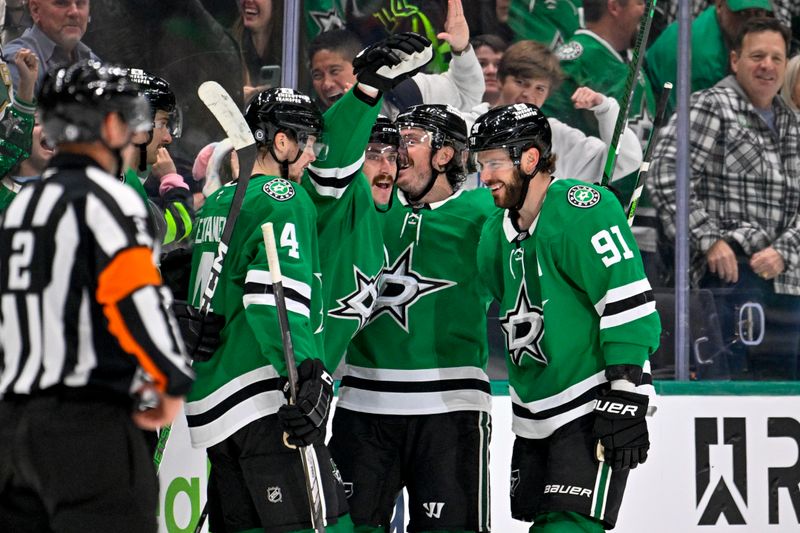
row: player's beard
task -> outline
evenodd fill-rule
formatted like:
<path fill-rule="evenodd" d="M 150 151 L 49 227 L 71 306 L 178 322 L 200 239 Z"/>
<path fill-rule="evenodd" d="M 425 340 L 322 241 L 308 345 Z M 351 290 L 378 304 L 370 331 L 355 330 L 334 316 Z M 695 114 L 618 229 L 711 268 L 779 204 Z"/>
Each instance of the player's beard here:
<path fill-rule="evenodd" d="M 500 196 L 495 197 L 495 203 L 497 207 L 504 209 L 511 209 L 517 206 L 521 199 L 523 184 L 524 183 L 519 168 L 513 168 L 513 179 L 506 183 L 504 181 Z"/>

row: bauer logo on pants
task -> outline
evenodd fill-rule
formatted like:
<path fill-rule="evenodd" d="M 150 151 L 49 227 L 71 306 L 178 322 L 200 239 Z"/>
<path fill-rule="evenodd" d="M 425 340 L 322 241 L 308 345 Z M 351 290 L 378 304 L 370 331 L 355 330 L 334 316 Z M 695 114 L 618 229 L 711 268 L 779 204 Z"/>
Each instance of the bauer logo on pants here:
<path fill-rule="evenodd" d="M 291 199 L 295 194 L 294 189 L 289 181 L 281 178 L 275 178 L 264 185 L 263 191 L 270 196 L 279 201 L 285 201 Z"/>

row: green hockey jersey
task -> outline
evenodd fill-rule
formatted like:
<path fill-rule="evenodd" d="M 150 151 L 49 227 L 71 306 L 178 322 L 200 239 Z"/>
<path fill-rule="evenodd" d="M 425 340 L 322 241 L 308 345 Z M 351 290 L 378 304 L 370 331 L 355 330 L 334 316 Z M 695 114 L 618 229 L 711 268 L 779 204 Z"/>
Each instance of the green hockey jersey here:
<path fill-rule="evenodd" d="M 21 100 L 13 94 L 11 76 L 6 64 L 0 59 L 0 178 L 4 177 L 18 164 L 29 157 L 31 148 L 34 123 L 35 104 Z"/>
<path fill-rule="evenodd" d="M 477 274 L 476 251 L 482 225 L 495 208 L 488 189 L 460 190 L 448 198 L 420 209 L 408 205 L 403 194 L 398 194 L 384 221 L 383 233 L 389 261 L 381 283 L 381 290 L 371 322 L 356 336 L 348 350 L 346 372 L 342 380 L 338 405 L 355 411 L 384 414 L 430 414 L 467 410 L 489 411 L 491 407 L 489 380 L 485 372 L 488 358 L 486 315 L 490 296 Z"/>
<path fill-rule="evenodd" d="M 712 5 L 695 18 L 691 27 L 691 58 L 692 62 L 691 77 L 691 93 L 711 87 L 728 75 L 730 68 L 730 54 L 717 18 L 716 6 Z M 676 104 L 677 90 L 676 80 L 678 56 L 678 24 L 676 20 L 666 28 L 651 45 L 647 50 L 645 69 L 652 85 L 659 91 L 665 82 L 669 81 L 676 85 L 676 89 L 671 92 L 667 108 L 668 116 L 674 112 Z"/>
<path fill-rule="evenodd" d="M 221 334 L 221 345 L 210 361 L 195 363 L 196 380 L 185 407 L 192 442 L 194 447 L 208 447 L 223 440 L 250 422 L 276 412 L 285 401 L 283 393 L 279 390 L 280 376 L 286 375 L 281 336 L 274 296 L 272 279 L 268 267 L 261 227 L 264 222 L 273 222 L 295 355 L 298 363 L 307 358 L 320 358 L 322 346 L 320 332 L 322 324 L 321 285 L 316 228 L 316 214 L 313 204 L 304 189 L 282 178 L 258 175 L 251 178 L 227 252 L 212 303 L 213 312 L 225 316 L 225 325 Z M 208 198 L 198 216 L 193 237 L 192 271 L 189 292 L 192 304 L 198 307 L 213 263 L 235 189 L 235 183 L 224 186 Z"/>
<path fill-rule="evenodd" d="M 144 177 L 140 177 L 136 170 L 129 167 L 122 174 L 122 181 L 134 189 L 143 199 L 154 224 L 156 238 L 167 251 L 185 240 L 191 233 L 193 222 L 193 206 L 188 204 L 192 201 L 189 192 L 179 194 L 172 198 L 164 198 L 166 205 L 163 209 L 148 196 L 142 181 L 149 175 L 149 170 L 145 173 Z"/>
<path fill-rule="evenodd" d="M 619 203 L 610 191 L 575 180 L 556 180 L 551 183 L 539 215 L 528 231 L 520 231 L 506 211 L 494 214 L 484 226 L 478 251 L 480 274 L 500 304 L 499 319 L 506 341 L 510 391 L 513 405 L 513 431 L 519 436 L 535 439 L 547 437 L 563 425 L 591 411 L 593 399 L 607 383 L 604 373 L 606 366 L 621 364 L 642 366 L 646 374 L 639 392 L 648 393 L 652 391 L 648 357 L 659 345 L 660 325 L 650 285 L 644 274 L 640 256 Z"/>
<path fill-rule="evenodd" d="M 625 84 L 630 69 L 629 64 L 610 44 L 590 30 L 579 29 L 570 40 L 555 50 L 566 79 L 548 99 L 543 108 L 546 115 L 555 117 L 571 126 L 579 129 L 588 135 L 599 137 L 599 131 L 596 118 L 591 110 L 576 110 L 571 100 L 572 95 L 580 86 L 586 86 L 607 96 L 615 98 L 621 105 L 626 97 Z M 644 73 L 640 71 L 628 114 L 629 120 L 628 125 L 637 135 L 644 147 L 652 128 L 655 104 L 653 91 Z"/>
<path fill-rule="evenodd" d="M 17 184 L 9 177 L 4 177 L 0 183 L 0 215 L 4 212 L 13 200 L 21 188 L 21 185 Z"/>
<path fill-rule="evenodd" d="M 514 34 L 514 40 L 530 39 L 541 43 L 553 49 L 557 48 L 573 35 L 583 24 L 582 0 L 510 0 L 508 24 Z"/>
<path fill-rule="evenodd" d="M 380 214 L 375 208 L 370 187 L 361 169 L 371 130 L 380 108 L 379 102 L 368 103 L 360 99 L 351 89 L 324 114 L 324 128 L 323 137 L 329 144 L 329 156 L 323 161 L 316 161 L 309 168 L 302 183 L 317 208 L 320 261 L 323 279 L 323 299 L 326 315 L 323 337 L 326 368 L 333 372 L 344 355 L 352 338 L 369 320 L 377 298 L 378 281 L 385 263 Z"/>

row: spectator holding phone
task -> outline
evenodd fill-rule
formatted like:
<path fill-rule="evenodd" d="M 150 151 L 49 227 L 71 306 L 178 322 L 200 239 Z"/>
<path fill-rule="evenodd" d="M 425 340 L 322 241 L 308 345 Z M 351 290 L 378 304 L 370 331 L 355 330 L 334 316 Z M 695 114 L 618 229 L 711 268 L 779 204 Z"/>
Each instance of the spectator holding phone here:
<path fill-rule="evenodd" d="M 279 27 L 276 32 L 276 27 L 282 19 L 282 2 L 273 2 L 273 0 L 238 0 L 240 16 L 232 28 L 232 32 L 239 45 L 244 75 L 244 98 L 246 102 L 254 95 L 266 88 L 270 80 L 262 75 L 262 66 L 280 65 L 282 48 L 282 35 Z"/>

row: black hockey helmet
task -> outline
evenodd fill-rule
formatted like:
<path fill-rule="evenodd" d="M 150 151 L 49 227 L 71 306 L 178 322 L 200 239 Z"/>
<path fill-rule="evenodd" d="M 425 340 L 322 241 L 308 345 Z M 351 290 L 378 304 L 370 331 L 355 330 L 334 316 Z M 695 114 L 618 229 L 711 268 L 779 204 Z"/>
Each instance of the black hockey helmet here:
<path fill-rule="evenodd" d="M 528 148 L 535 145 L 541 152 L 540 159 L 545 160 L 549 157 L 551 150 L 551 130 L 548 120 L 536 105 L 527 102 L 496 107 L 479 117 L 473 125 L 469 139 L 469 148 L 472 159 L 481 151 L 501 148 L 507 150 L 515 165 L 518 166 L 522 152 Z"/>
<path fill-rule="evenodd" d="M 400 129 L 407 128 L 419 128 L 428 131 L 432 134 L 431 145 L 434 151 L 446 145 L 450 145 L 458 152 L 462 151 L 467 145 L 467 127 L 464 120 L 456 109 L 451 106 L 442 104 L 420 104 L 409 108 L 398 116 L 395 122 Z"/>
<path fill-rule="evenodd" d="M 168 113 L 170 121 L 169 126 L 170 133 L 173 138 L 180 138 L 182 131 L 182 115 L 178 106 L 175 94 L 172 90 L 169 83 L 164 79 L 137 68 L 131 68 L 128 72 L 129 79 L 139 85 L 142 93 L 147 99 L 151 107 L 151 120 L 155 121 L 155 115 L 157 111 L 163 111 Z"/>
<path fill-rule="evenodd" d="M 132 132 L 147 131 L 151 125 L 149 104 L 141 93 L 138 85 L 129 79 L 126 68 L 89 59 L 51 71 L 45 79 L 39 97 L 39 102 L 45 134 L 49 143 L 55 145 L 67 142 L 90 142 L 100 139 L 101 124 L 108 114 L 117 113 L 123 118 Z"/>
<path fill-rule="evenodd" d="M 400 128 L 387 117 L 383 115 L 379 115 L 377 118 L 375 123 L 372 128 L 369 140 L 369 143 L 379 143 L 399 147 L 401 142 Z"/>
<path fill-rule="evenodd" d="M 317 159 L 323 160 L 327 152 L 327 147 L 321 139 L 323 127 L 323 118 L 318 108 L 308 96 L 291 88 L 272 88 L 261 92 L 249 103 L 245 111 L 245 118 L 255 138 L 257 145 L 271 147 L 275 135 L 279 132 L 288 132 L 296 139 L 302 150 L 305 146 L 307 139 L 311 136 L 315 137 L 314 150 Z"/>

